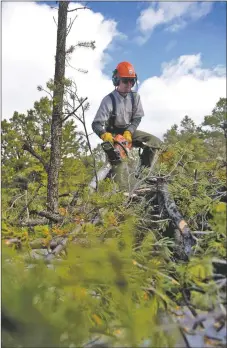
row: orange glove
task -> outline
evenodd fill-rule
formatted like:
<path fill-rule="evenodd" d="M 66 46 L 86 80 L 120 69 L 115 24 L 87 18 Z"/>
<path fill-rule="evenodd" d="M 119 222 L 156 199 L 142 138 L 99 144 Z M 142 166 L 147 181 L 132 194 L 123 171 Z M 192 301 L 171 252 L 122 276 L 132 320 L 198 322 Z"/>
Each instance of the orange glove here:
<path fill-rule="evenodd" d="M 112 134 L 108 132 L 105 133 L 100 136 L 103 141 L 108 141 L 112 143 L 114 142 Z"/>
<path fill-rule="evenodd" d="M 131 132 L 126 130 L 123 134 L 123 136 L 130 144 L 132 141 L 132 136 Z"/>

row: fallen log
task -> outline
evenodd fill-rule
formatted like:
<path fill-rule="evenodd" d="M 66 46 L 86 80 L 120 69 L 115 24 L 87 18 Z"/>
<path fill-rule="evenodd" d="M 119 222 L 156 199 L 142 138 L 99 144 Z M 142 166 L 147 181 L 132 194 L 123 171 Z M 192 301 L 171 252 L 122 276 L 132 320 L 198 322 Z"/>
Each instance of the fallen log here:
<path fill-rule="evenodd" d="M 160 191 L 161 194 L 164 202 L 164 205 L 167 211 L 169 216 L 174 224 L 180 232 L 182 237 L 182 240 L 184 248 L 185 255 L 188 257 L 190 256 L 192 252 L 192 248 L 196 243 L 191 231 L 189 227 L 184 219 L 182 215 L 179 211 L 174 200 L 172 199 L 168 190 L 168 185 L 164 182 Z"/>
<path fill-rule="evenodd" d="M 49 222 L 49 220 L 45 218 L 43 219 L 33 219 L 26 221 L 25 221 L 18 223 L 19 226 L 24 227 L 32 227 L 40 225 L 47 225 Z"/>
<path fill-rule="evenodd" d="M 65 250 L 70 240 L 71 243 L 75 242 L 77 238 L 77 241 L 81 241 L 82 240 L 78 238 L 78 234 L 81 232 L 83 225 L 79 225 L 66 237 L 62 239 L 62 240 L 53 250 L 53 251 L 46 256 L 44 261 L 47 263 L 49 263 L 58 255 L 64 250 Z M 96 224 L 101 220 L 98 218 L 97 217 L 95 221 L 93 221 L 93 224 Z M 84 245 L 84 240 L 83 243 Z"/>

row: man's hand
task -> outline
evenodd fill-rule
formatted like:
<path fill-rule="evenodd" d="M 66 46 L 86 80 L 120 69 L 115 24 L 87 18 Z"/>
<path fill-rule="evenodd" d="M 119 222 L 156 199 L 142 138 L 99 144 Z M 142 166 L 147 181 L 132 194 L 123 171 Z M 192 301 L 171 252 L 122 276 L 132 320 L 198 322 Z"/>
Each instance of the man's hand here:
<path fill-rule="evenodd" d="M 104 141 L 108 141 L 112 143 L 114 142 L 112 134 L 108 132 L 105 133 L 101 135 L 101 139 Z"/>
<path fill-rule="evenodd" d="M 132 135 L 130 131 L 126 131 L 123 133 L 123 137 L 130 143 L 132 142 Z"/>

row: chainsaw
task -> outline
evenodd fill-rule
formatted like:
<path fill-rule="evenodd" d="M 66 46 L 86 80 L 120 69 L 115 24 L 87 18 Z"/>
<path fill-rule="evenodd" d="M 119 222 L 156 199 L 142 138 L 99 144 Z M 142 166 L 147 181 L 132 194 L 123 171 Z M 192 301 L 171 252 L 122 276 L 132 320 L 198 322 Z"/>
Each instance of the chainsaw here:
<path fill-rule="evenodd" d="M 132 143 L 129 143 L 122 135 L 118 134 L 112 139 L 114 139 L 113 143 L 112 143 L 108 141 L 102 143 L 101 145 L 103 149 L 107 155 L 108 161 L 109 161 L 111 165 L 116 165 L 122 162 L 123 159 L 127 158 L 130 150 L 132 146 Z"/>
<path fill-rule="evenodd" d="M 118 134 L 113 139 L 113 143 L 108 141 L 101 143 L 103 149 L 107 156 L 108 161 L 98 170 L 96 174 L 92 179 L 89 186 L 92 190 L 97 188 L 97 183 L 103 180 L 114 173 L 112 171 L 117 169 L 119 164 L 123 164 L 124 160 L 129 157 L 131 148 L 132 148 L 132 143 L 128 143 L 126 139 L 122 135 Z M 140 158 L 140 163 L 138 167 L 135 172 L 135 178 L 139 178 L 143 169 L 144 164 L 143 157 L 143 152 L 141 155 L 139 152 Z M 147 145 L 142 143 L 135 146 L 146 150 Z"/>

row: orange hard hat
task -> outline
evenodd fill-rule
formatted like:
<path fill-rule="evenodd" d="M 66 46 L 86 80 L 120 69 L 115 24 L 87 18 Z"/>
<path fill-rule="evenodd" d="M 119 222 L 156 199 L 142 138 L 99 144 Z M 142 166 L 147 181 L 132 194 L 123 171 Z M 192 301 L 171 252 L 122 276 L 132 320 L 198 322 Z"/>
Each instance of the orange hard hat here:
<path fill-rule="evenodd" d="M 120 81 L 120 78 L 128 78 L 135 79 L 135 83 L 137 80 L 137 75 L 132 64 L 128 62 L 121 62 L 117 65 L 116 69 L 113 72 L 112 79 L 114 86 L 118 86 Z"/>
<path fill-rule="evenodd" d="M 117 66 L 116 68 L 118 77 L 135 78 L 136 76 L 136 74 L 133 65 L 131 63 L 124 61 L 126 62 L 120 62 Z"/>

